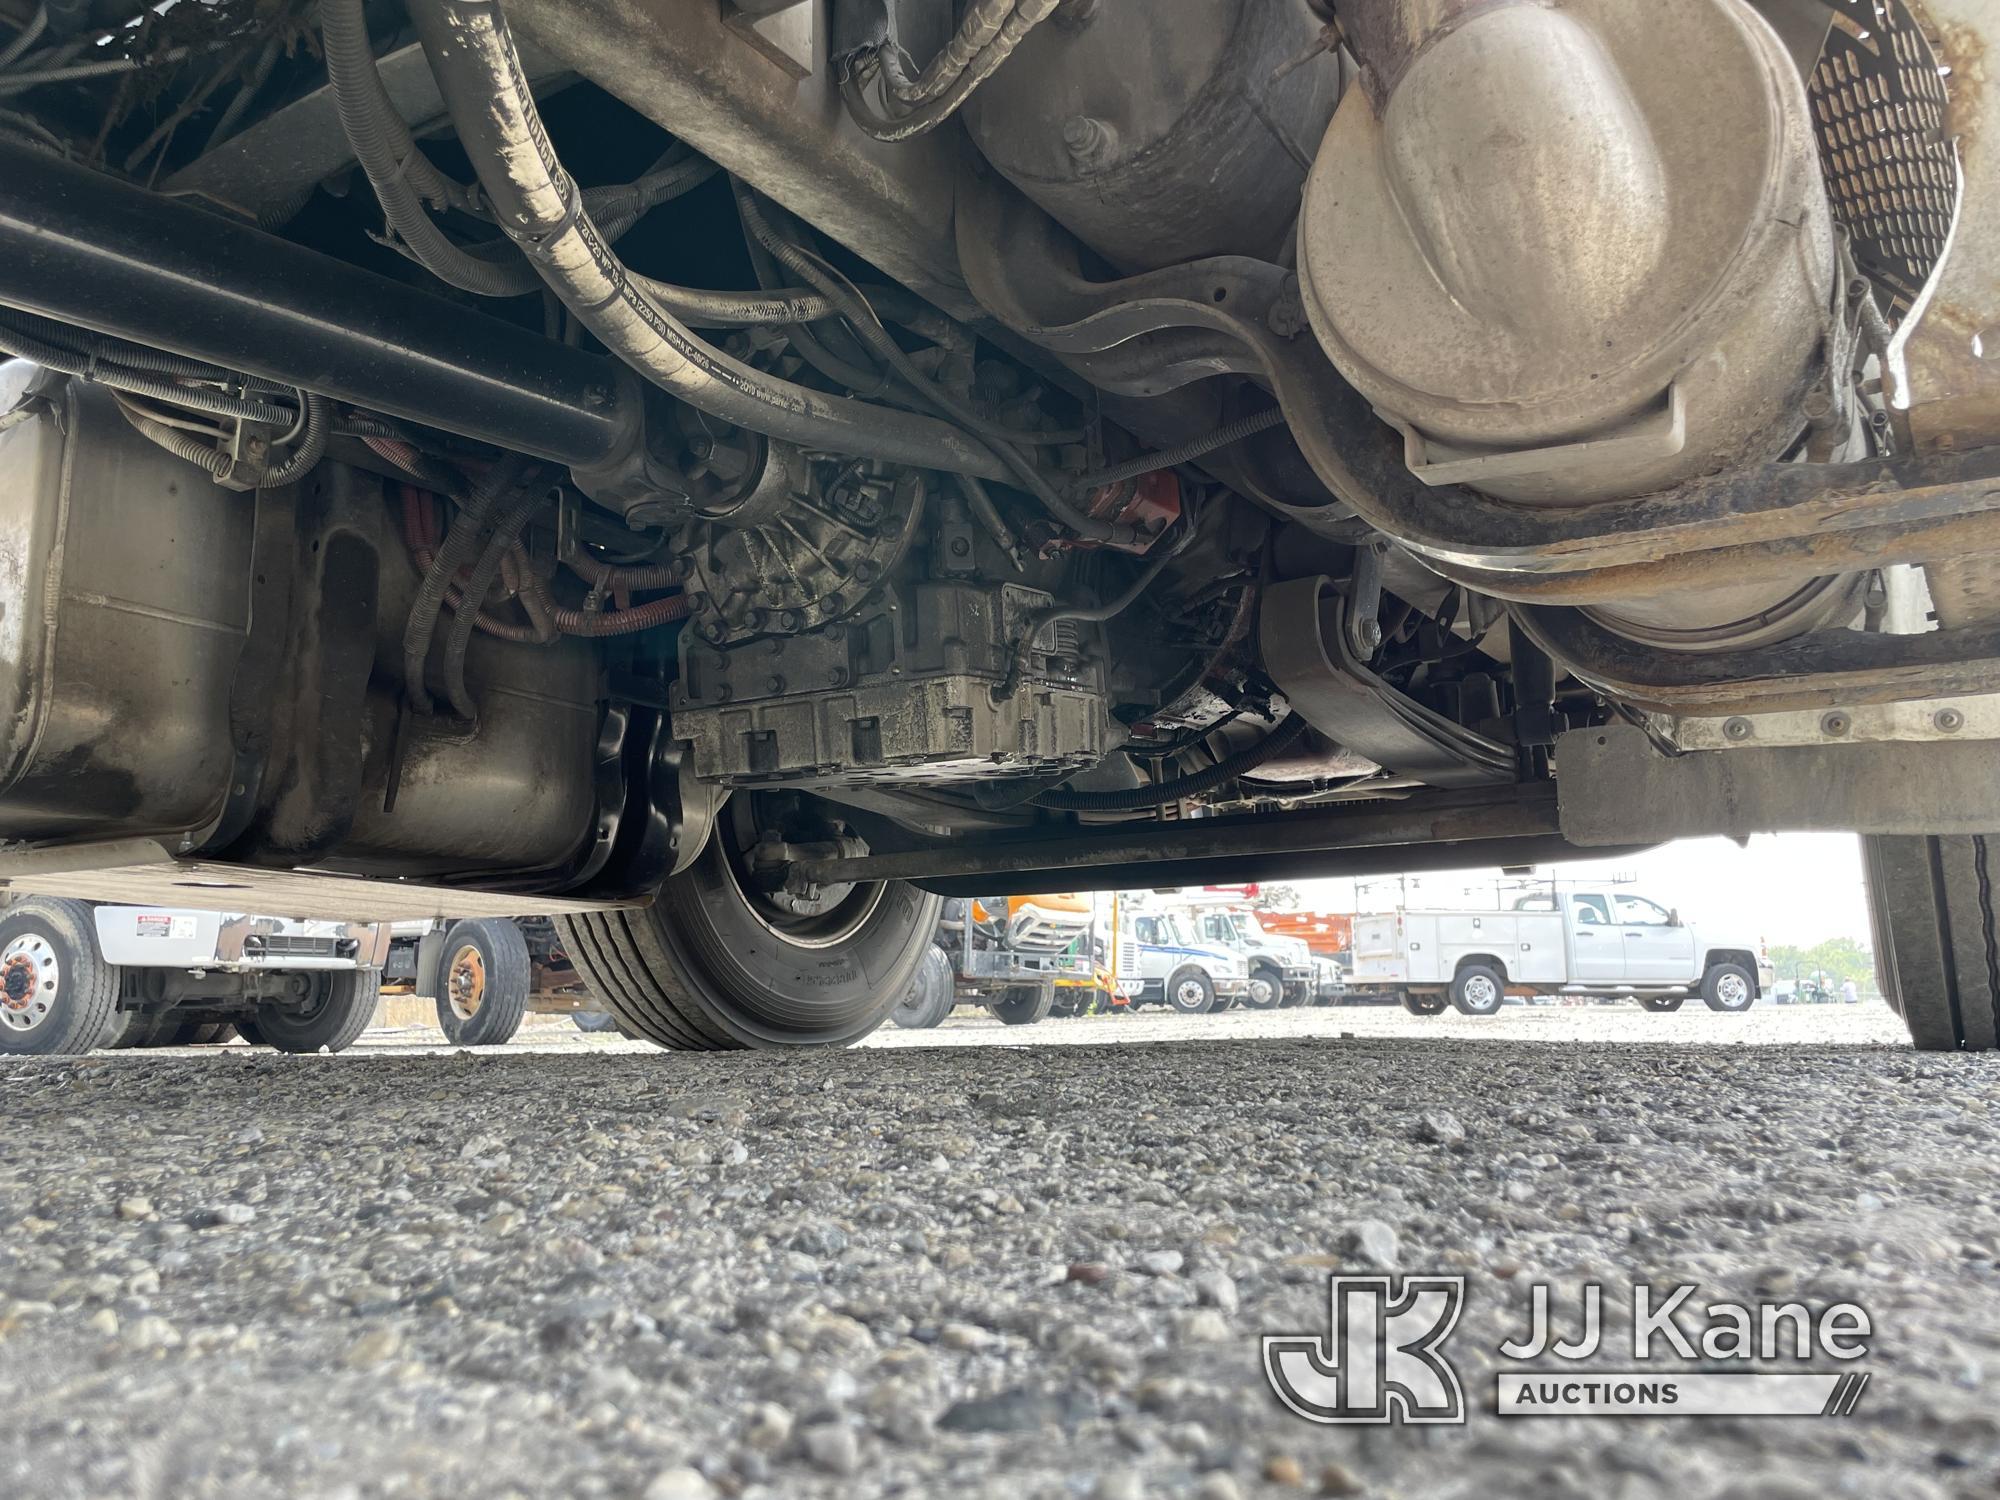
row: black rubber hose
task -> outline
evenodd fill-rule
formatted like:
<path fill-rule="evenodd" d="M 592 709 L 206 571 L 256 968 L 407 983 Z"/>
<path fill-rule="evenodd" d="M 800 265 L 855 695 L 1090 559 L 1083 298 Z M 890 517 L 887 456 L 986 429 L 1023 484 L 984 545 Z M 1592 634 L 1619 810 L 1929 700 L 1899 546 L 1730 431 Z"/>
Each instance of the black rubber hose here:
<path fill-rule="evenodd" d="M 999 479 L 1009 470 L 987 449 L 948 424 L 929 417 L 834 397 L 771 377 L 705 344 L 635 284 L 584 210 L 577 189 L 552 150 L 499 7 L 490 0 L 412 0 L 411 7 L 443 96 L 503 229 L 528 251 L 530 259 L 576 318 L 616 356 L 663 389 L 717 419 L 806 448 Z"/>
<path fill-rule="evenodd" d="M 1060 0 L 1020 0 L 989 40 L 962 68 L 939 94 L 898 117 L 884 118 L 876 113 L 865 97 L 863 67 L 851 66 L 843 85 L 843 97 L 851 118 L 866 134 L 885 142 L 899 142 L 926 133 L 948 120 L 983 82 L 1010 56 L 1025 35 L 1053 12 Z M 875 73 L 881 73 L 879 51 L 868 59 Z M 893 92 L 885 80 L 884 93 Z"/>
<path fill-rule="evenodd" d="M 1208 792 L 1264 764 L 1297 742 L 1308 728 L 1303 716 L 1296 712 L 1254 744 L 1201 771 L 1164 782 L 1119 791 L 1089 792 L 1052 788 L 1031 798 L 1034 805 L 1058 811 L 1101 812 L 1137 811 Z"/>
<path fill-rule="evenodd" d="M 381 82 L 367 28 L 363 0 L 321 0 L 321 31 L 326 63 L 340 125 L 379 202 L 388 225 L 418 262 L 449 284 L 481 296 L 519 296 L 539 286 L 532 269 L 517 259 L 511 264 L 489 260 L 455 245 L 432 221 L 421 200 L 451 201 L 451 187 L 416 147 Z"/>
<path fill-rule="evenodd" d="M 1282 424 L 1286 420 L 1282 409 L 1274 407 L 1263 412 L 1239 419 L 1172 448 L 1146 454 L 1080 477 L 1071 483 L 1074 490 L 1087 491 L 1179 465 L 1210 453 Z"/>
<path fill-rule="evenodd" d="M 503 496 L 512 494 L 532 464 L 524 455 L 510 454 L 488 470 L 471 489 L 464 506 L 444 537 L 419 588 L 407 621 L 403 646 L 406 700 L 420 713 L 430 714 L 432 706 L 425 680 L 428 657 L 447 590 L 469 558 L 489 510 Z"/>
<path fill-rule="evenodd" d="M 460 594 L 464 605 L 454 616 L 446 638 L 442 671 L 447 698 L 458 715 L 469 722 L 477 719 L 477 709 L 465 681 L 465 659 L 480 609 L 500 573 L 504 559 L 535 511 L 545 502 L 539 471 L 531 471 L 521 479 L 521 493 L 502 509 Z"/>
<path fill-rule="evenodd" d="M 866 303 L 814 260 L 771 228 L 748 189 L 739 181 L 733 182 L 743 223 L 755 241 L 790 272 L 814 286 L 838 308 L 867 347 L 878 356 L 927 403 L 994 445 L 991 450 L 1058 520 L 1082 538 L 1124 545 L 1141 539 L 1135 527 L 1097 520 L 1069 504 L 1014 444 L 1030 437 L 992 422 L 928 378 L 882 326 Z"/>

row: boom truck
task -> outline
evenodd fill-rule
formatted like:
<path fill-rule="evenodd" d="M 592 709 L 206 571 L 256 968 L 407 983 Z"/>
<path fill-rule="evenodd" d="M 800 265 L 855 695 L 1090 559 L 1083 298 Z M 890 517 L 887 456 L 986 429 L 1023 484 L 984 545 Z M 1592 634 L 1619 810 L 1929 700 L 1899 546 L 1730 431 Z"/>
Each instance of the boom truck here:
<path fill-rule="evenodd" d="M 1089 941 L 1094 921 L 1090 898 L 1072 893 L 956 899 L 944 902 L 933 946 L 899 1000 L 892 1017 L 900 1027 L 921 1029 L 936 1026 L 961 1002 L 979 1002 L 1008 1026 L 1035 1024 L 1052 1014 L 1064 990 L 1095 989 L 1098 974 Z"/>
<path fill-rule="evenodd" d="M 1979 0 L 319 0 L 306 46 L 290 5 L 148 7 L 108 0 L 0 12 L 0 697 L 0 876 L 16 894 L 174 907 L 221 887 L 246 908 L 347 920 L 552 914 L 581 975 L 633 1035 L 684 1049 L 847 1045 L 881 1024 L 931 947 L 944 899 L 1560 862 L 1689 836 L 1824 827 L 1863 834 L 1882 986 L 1923 1048 L 2000 1047 L 1990 840 L 2000 832 L 2000 239 L 2000 15 Z M 272 61 L 246 77 L 188 59 L 207 47 Z"/>

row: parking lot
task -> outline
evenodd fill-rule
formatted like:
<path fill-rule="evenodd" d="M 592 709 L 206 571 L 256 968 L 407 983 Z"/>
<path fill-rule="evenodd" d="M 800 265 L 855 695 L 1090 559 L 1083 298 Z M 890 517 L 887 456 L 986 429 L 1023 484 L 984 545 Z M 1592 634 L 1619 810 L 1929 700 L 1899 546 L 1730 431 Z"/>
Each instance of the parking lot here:
<path fill-rule="evenodd" d="M 288 1057 L 242 1048 L 8 1063 L 0 1072 L 10 1126 L 0 1148 L 0 1491 L 24 1496 L 571 1495 L 667 1500 L 716 1495 L 1236 1496 L 1951 1497 L 1993 1494 L 2000 1434 L 1991 1393 L 2000 1368 L 2000 1066 L 1908 1051 L 1883 1008 L 1823 1006 L 1654 1016 L 1630 1007 L 1512 1007 L 1495 1021 L 1413 1017 L 1389 1008 L 1093 1018 L 1012 1029 L 965 1013 L 934 1032 L 885 1032 L 851 1053 L 677 1056 L 545 1024 L 497 1051 L 451 1053 L 420 1031 L 376 1033 L 340 1058 Z M 1839 1419 L 1501 1418 L 1491 1411 L 1493 1349 L 1524 1326 L 1525 1287 L 1544 1279 L 1569 1308 L 1580 1284 L 1636 1281 L 1867 1307 L 1875 1323 L 1866 1400 Z M 1464 1275 L 1467 1307 L 1452 1342 L 1472 1408 L 1463 1427 L 1316 1426 L 1282 1409 L 1260 1373 L 1259 1336 L 1326 1327 L 1328 1274 L 1381 1270 Z"/>

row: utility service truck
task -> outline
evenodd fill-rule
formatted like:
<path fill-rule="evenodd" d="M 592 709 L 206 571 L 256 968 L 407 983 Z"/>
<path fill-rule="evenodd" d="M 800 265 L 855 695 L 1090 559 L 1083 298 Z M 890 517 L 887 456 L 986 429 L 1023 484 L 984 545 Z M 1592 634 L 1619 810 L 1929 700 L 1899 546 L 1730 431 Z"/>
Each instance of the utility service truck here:
<path fill-rule="evenodd" d="M 1389 991 L 1416 1015 L 1438 1014 L 1449 1004 L 1464 1015 L 1496 1014 L 1508 995 L 1630 995 L 1649 1011 L 1674 1012 L 1690 993 L 1699 993 L 1712 1011 L 1746 1011 L 1775 981 L 1760 939 L 1735 931 L 1693 927 L 1674 909 L 1624 890 L 1582 888 L 1520 896 L 1508 910 L 1408 911 L 1357 916 L 1353 929 L 1355 989 Z"/>

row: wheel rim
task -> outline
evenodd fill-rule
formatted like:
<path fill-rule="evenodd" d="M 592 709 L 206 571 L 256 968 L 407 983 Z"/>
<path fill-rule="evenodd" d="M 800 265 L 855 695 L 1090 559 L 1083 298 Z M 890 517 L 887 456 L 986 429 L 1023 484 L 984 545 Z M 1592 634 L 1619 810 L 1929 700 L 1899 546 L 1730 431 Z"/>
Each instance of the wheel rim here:
<path fill-rule="evenodd" d="M 887 890 L 885 882 L 829 885 L 812 898 L 802 897 L 782 891 L 766 892 L 750 873 L 748 855 L 758 836 L 753 798 L 740 795 L 730 798 L 728 827 L 718 828 L 712 838 L 721 848 L 722 862 L 739 899 L 755 921 L 780 940 L 803 949 L 831 949 L 850 938 L 869 921 Z"/>
<path fill-rule="evenodd" d="M 1475 1009 L 1491 1009 L 1499 1004 L 1500 994 L 1497 984 L 1487 975 L 1477 974 L 1468 978 L 1462 988 L 1463 999 Z"/>
<path fill-rule="evenodd" d="M 13 1033 L 26 1033 L 37 1029 L 50 1015 L 60 994 L 61 966 L 52 946 L 44 936 L 31 932 L 19 935 L 0 950 L 0 1026 Z"/>
<path fill-rule="evenodd" d="M 1743 1008 L 1749 1003 L 1750 995 L 1748 983 L 1740 974 L 1728 973 L 1719 977 L 1716 987 L 1717 998 L 1729 1009 Z"/>
<path fill-rule="evenodd" d="M 1275 990 L 1269 978 L 1254 976 L 1250 980 L 1246 997 L 1254 1006 L 1265 1007 L 1273 1001 Z"/>
<path fill-rule="evenodd" d="M 1176 999 L 1182 1008 L 1193 1008 L 1199 1006 L 1205 997 L 1205 991 L 1199 980 L 1189 978 L 1184 980 L 1176 987 Z"/>
<path fill-rule="evenodd" d="M 461 1021 L 470 1021 L 476 1016 L 483 1002 L 487 980 L 484 956 L 474 944 L 464 944 L 454 953 L 449 966 L 447 980 L 447 1001 L 455 1017 Z"/>

